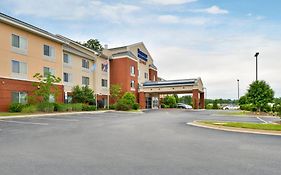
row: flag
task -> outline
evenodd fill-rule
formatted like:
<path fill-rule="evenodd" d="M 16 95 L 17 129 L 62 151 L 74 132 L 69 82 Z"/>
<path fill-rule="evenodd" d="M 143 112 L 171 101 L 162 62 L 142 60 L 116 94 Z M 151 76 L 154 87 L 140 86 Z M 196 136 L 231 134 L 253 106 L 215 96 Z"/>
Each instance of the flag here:
<path fill-rule="evenodd" d="M 96 63 L 94 64 L 93 65 L 90 70 L 93 72 L 96 70 Z"/>

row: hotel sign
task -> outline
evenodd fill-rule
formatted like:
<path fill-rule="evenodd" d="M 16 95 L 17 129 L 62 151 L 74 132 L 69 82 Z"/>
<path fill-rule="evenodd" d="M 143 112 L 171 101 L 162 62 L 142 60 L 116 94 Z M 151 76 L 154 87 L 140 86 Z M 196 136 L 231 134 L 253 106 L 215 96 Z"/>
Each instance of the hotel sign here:
<path fill-rule="evenodd" d="M 146 62 L 147 60 L 148 62 L 148 55 L 143 52 L 139 49 L 138 50 L 138 58 L 139 58 Z"/>

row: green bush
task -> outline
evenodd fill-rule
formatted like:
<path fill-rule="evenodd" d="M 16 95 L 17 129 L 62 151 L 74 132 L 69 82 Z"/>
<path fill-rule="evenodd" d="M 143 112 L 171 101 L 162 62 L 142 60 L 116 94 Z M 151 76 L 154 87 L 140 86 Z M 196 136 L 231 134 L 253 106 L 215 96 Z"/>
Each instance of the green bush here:
<path fill-rule="evenodd" d="M 83 104 L 82 107 L 82 111 L 95 111 L 96 110 L 96 106 L 92 105 Z"/>
<path fill-rule="evenodd" d="M 176 100 L 175 96 L 165 96 L 164 101 L 164 105 L 165 103 L 166 107 L 171 108 L 176 108 L 177 107 Z"/>
<path fill-rule="evenodd" d="M 53 104 L 55 103 L 42 102 L 44 103 L 39 103 L 37 107 L 39 111 L 44 112 L 54 112 L 55 105 Z"/>
<path fill-rule="evenodd" d="M 21 112 L 23 108 L 25 105 L 20 103 L 14 103 L 10 105 L 9 108 L 9 112 Z"/>
<path fill-rule="evenodd" d="M 245 105 L 241 105 L 240 108 L 241 110 L 250 111 L 254 112 L 257 111 L 257 107 L 255 105 L 251 104 L 243 104 Z"/>
<path fill-rule="evenodd" d="M 68 111 L 68 106 L 70 105 L 66 104 L 54 104 L 55 108 L 55 111 L 60 112 L 64 112 Z"/>
<path fill-rule="evenodd" d="M 134 103 L 132 106 L 132 109 L 137 110 L 141 107 L 140 106 L 138 103 Z"/>
<path fill-rule="evenodd" d="M 131 109 L 131 107 L 127 102 L 126 100 L 122 99 L 118 100 L 118 101 L 116 105 L 116 110 L 125 111 L 127 111 Z"/>
<path fill-rule="evenodd" d="M 109 105 L 109 109 L 114 110 L 116 109 L 116 104 L 111 104 L 113 105 Z"/>
<path fill-rule="evenodd" d="M 76 103 L 71 105 L 72 107 L 72 111 L 82 111 L 82 104 L 80 103 Z"/>
<path fill-rule="evenodd" d="M 27 105 L 23 107 L 21 112 L 26 113 L 33 113 L 37 111 L 37 107 L 34 105 Z"/>
<path fill-rule="evenodd" d="M 128 92 L 124 94 L 122 98 L 125 102 L 126 103 L 128 103 L 126 104 L 133 106 L 131 105 L 135 104 L 136 98 L 134 94 L 129 92 Z"/>

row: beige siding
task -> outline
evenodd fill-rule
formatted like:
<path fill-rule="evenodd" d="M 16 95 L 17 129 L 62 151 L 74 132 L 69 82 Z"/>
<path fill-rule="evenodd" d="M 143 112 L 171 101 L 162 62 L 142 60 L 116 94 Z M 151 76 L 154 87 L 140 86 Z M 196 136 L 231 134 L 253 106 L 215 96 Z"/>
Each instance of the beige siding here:
<path fill-rule="evenodd" d="M 49 67 L 55 69 L 55 76 L 62 77 L 62 44 L 58 43 L 31 33 L 11 26 L 0 22 L 0 30 L 1 28 L 0 37 L 0 67 L 1 65 L 0 74 L 1 77 L 12 78 L 12 65 L 11 60 L 15 60 L 23 62 L 27 64 L 27 80 L 37 80 L 33 78 L 34 73 L 39 73 L 43 74 L 43 67 Z M 24 38 L 27 40 L 27 51 L 24 55 L 17 52 L 15 52 L 12 46 L 12 34 L 15 34 Z M 47 59 L 43 54 L 43 45 L 45 44 L 51 46 L 55 49 L 55 55 L 54 59 Z"/>

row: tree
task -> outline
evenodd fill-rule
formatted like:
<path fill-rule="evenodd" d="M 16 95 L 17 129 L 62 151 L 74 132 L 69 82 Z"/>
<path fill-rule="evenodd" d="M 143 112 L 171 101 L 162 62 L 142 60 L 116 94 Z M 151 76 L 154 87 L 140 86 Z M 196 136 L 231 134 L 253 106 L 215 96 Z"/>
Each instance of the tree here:
<path fill-rule="evenodd" d="M 171 108 L 176 107 L 176 98 L 173 96 L 171 96 L 167 95 L 166 97 L 165 95 L 164 101 L 163 101 L 165 105 L 166 105 Z"/>
<path fill-rule="evenodd" d="M 246 95 L 245 95 L 241 97 L 240 96 L 239 103 L 240 107 L 242 105 L 248 104 L 248 100 Z"/>
<path fill-rule="evenodd" d="M 82 44 L 84 46 L 95 51 L 100 53 L 101 51 L 102 53 L 103 48 L 99 41 L 96 39 L 91 39 L 86 42 Z"/>
<path fill-rule="evenodd" d="M 58 86 L 55 85 L 55 83 L 57 83 L 61 82 L 61 78 L 57 77 L 53 75 L 49 74 L 45 77 L 39 73 L 36 73 L 33 77 L 37 79 L 40 82 L 34 82 L 33 85 L 34 86 L 38 88 L 34 91 L 34 93 L 37 97 L 41 98 L 42 102 L 49 102 L 51 95 L 55 95 L 54 96 L 56 99 L 57 95 L 59 92 Z"/>
<path fill-rule="evenodd" d="M 176 101 L 176 103 L 179 103 L 179 98 L 177 94 L 172 95 L 175 97 Z"/>
<path fill-rule="evenodd" d="M 95 102 L 94 91 L 87 86 L 82 86 L 81 89 L 78 85 L 74 87 L 73 86 L 72 93 L 72 103 L 77 103 L 94 104 Z"/>
<path fill-rule="evenodd" d="M 251 84 L 246 94 L 247 98 L 249 103 L 251 103 L 256 106 L 258 111 L 260 112 L 261 110 L 261 108 L 267 108 L 265 107 L 269 104 L 267 103 L 272 103 L 274 99 L 274 92 L 268 84 L 264 81 L 256 81 Z"/>
<path fill-rule="evenodd" d="M 218 100 L 214 100 L 213 104 L 212 109 L 219 109 L 218 104 Z"/>
<path fill-rule="evenodd" d="M 121 92 L 122 94 L 121 86 L 118 84 L 112 84 L 110 87 L 110 95 L 114 102 L 115 104 L 121 97 Z"/>
<path fill-rule="evenodd" d="M 187 95 L 188 96 L 182 96 L 179 100 L 179 102 L 190 105 L 192 105 L 192 97 Z"/>

